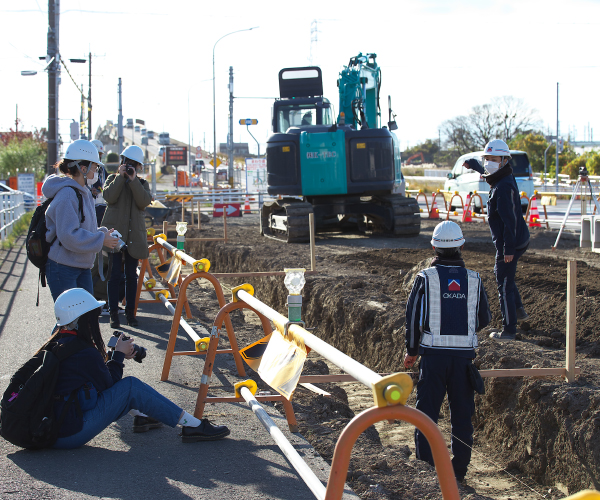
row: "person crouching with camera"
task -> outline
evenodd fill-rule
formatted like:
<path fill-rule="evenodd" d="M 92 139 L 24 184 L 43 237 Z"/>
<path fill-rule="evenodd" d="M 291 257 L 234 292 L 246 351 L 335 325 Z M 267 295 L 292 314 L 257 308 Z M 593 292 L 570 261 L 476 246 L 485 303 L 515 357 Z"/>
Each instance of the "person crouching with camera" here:
<path fill-rule="evenodd" d="M 134 417 L 133 433 L 161 427 L 163 423 L 171 427 L 182 426 L 181 436 L 184 443 L 219 440 L 231 433 L 226 426 L 211 424 L 206 418 L 199 420 L 143 382 L 134 377 L 123 377 L 124 359 L 134 359 L 140 348 L 133 344 L 133 340 L 121 335 L 114 344 L 114 348 L 107 353 L 100 331 L 98 320 L 104 302 L 98 301 L 85 289 L 73 288 L 62 293 L 57 299 L 54 306 L 57 328 L 50 340 L 64 344 L 78 340 L 82 344 L 75 353 L 60 362 L 58 377 L 55 389 L 54 413 L 59 424 L 58 439 L 51 447 L 59 449 L 72 449 L 81 447 L 109 426 L 132 410 L 137 410 L 138 415 L 143 412 L 143 417 Z"/>
<path fill-rule="evenodd" d="M 137 282 L 137 275 L 136 271 L 139 259 L 145 259 L 149 256 L 145 223 L 145 208 L 152 202 L 152 197 L 148 183 L 137 175 L 143 168 L 144 155 L 140 147 L 133 145 L 124 149 L 121 155 L 121 163 L 116 174 L 110 174 L 104 185 L 103 196 L 107 204 L 107 209 L 102 222 L 115 228 L 120 234 L 123 243 L 119 242 L 110 257 L 111 261 L 111 269 L 108 281 L 108 301 L 110 316 L 110 328 L 117 328 L 121 325 L 118 316 L 119 310 L 119 289 L 123 276 L 123 265 L 125 280 L 126 319 L 129 326 L 137 326 L 138 322 L 135 316 L 135 305 Z"/>

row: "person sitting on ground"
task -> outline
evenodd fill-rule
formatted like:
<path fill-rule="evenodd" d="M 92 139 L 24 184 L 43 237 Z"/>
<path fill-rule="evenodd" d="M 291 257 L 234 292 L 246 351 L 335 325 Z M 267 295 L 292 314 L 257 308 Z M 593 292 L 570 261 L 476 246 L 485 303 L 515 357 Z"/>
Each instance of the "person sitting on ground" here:
<path fill-rule="evenodd" d="M 106 227 L 98 227 L 92 194 L 86 186 L 86 177 L 94 171 L 100 162 L 96 147 L 91 142 L 84 140 L 77 140 L 68 146 L 64 158 L 56 165 L 62 175 L 50 175 L 43 184 L 42 192 L 46 198 L 53 198 L 46 212 L 46 240 L 51 244 L 45 269 L 46 277 L 54 302 L 63 291 L 80 286 L 93 294 L 93 285 L 91 273 L 95 255 L 101 251 L 102 247 L 114 248 L 118 241 Z M 80 211 L 80 197 L 83 211 Z"/>
<path fill-rule="evenodd" d="M 479 274 L 466 268 L 461 256 L 461 250 L 465 242 L 461 229 L 454 221 L 444 221 L 435 227 L 431 243 L 436 256 L 432 262 L 432 267 L 422 270 L 416 277 L 406 307 L 406 350 L 404 360 L 405 368 L 411 368 L 421 355 L 416 407 L 437 423 L 444 398 L 447 392 L 450 409 L 453 460 L 452 464 L 457 481 L 463 482 L 470 460 L 473 441 L 474 390 L 483 390 L 473 384 L 474 376 L 483 385 L 480 376 L 472 363 L 478 343 L 476 332 L 488 325 L 491 318 L 486 292 Z M 433 456 L 429 444 L 421 431 L 415 430 L 416 457 L 434 466 Z"/>
<path fill-rule="evenodd" d="M 230 432 L 226 426 L 214 426 L 206 419 L 199 420 L 191 415 L 149 386 L 134 377 L 123 377 L 123 362 L 134 357 L 133 339 L 124 340 L 123 335 L 119 338 L 113 351 L 107 354 L 99 327 L 98 319 L 103 302 L 99 302 L 88 292 L 78 287 L 63 292 L 54 303 L 57 328 L 51 339 L 65 344 L 77 338 L 89 344 L 89 348 L 80 351 L 61 362 L 56 387 L 55 397 L 59 403 L 55 405 L 55 414 L 58 418 L 71 393 L 77 391 L 77 403 L 70 406 L 59 430 L 59 436 L 52 448 L 69 449 L 81 447 L 101 432 L 109 425 L 122 417 L 133 409 L 138 410 L 138 416 L 134 417 L 134 432 L 141 432 L 167 424 L 172 427 L 182 425 L 182 442 L 216 440 L 226 437 Z"/>
<path fill-rule="evenodd" d="M 530 233 L 522 215 L 519 190 L 510 165 L 511 156 L 508 146 L 504 141 L 497 139 L 489 142 L 484 149 L 484 167 L 475 159 L 469 159 L 463 165 L 483 175 L 490 188 L 487 206 L 488 223 L 496 250 L 496 258 L 494 270 L 503 321 L 503 329 L 491 331 L 490 338 L 500 341 L 513 341 L 516 337 L 517 322 L 530 318 L 524 308 L 515 280 L 518 260 L 525 252 L 529 245 Z"/>

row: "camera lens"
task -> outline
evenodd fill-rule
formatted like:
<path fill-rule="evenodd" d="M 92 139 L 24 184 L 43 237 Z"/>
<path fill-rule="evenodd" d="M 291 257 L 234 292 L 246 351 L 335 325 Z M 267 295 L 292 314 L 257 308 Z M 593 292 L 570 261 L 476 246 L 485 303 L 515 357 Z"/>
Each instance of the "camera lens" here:
<path fill-rule="evenodd" d="M 128 165 L 126 168 L 126 171 L 127 175 L 132 176 L 134 174 L 135 170 L 132 166 Z"/>

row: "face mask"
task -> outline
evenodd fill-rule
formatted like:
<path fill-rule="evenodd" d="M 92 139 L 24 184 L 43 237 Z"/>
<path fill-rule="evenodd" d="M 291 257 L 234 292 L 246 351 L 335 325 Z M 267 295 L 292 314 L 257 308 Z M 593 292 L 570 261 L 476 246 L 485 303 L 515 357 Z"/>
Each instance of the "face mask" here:
<path fill-rule="evenodd" d="M 497 172 L 500 167 L 500 163 L 486 160 L 484 162 L 484 169 L 487 171 L 488 175 L 495 174 L 493 173 Z"/>
<path fill-rule="evenodd" d="M 89 178 L 86 179 L 87 183 L 87 185 L 91 186 L 95 184 L 98 180 L 98 173 L 96 172 L 94 172 L 93 176 L 91 179 Z"/>

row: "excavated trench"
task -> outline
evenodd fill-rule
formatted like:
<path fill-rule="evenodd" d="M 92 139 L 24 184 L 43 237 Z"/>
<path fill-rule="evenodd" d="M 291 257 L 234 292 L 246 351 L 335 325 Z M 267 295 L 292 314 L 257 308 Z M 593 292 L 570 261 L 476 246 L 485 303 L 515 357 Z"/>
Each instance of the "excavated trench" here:
<path fill-rule="evenodd" d="M 581 376 L 571 385 L 557 377 L 486 379 L 486 395 L 476 397 L 475 440 L 472 466 L 467 477 L 471 489 L 460 491 L 471 498 L 537 498 L 540 491 L 547 498 L 556 498 L 590 487 L 600 490 L 600 330 L 597 325 L 600 314 L 600 274 L 596 262 L 578 264 L 577 306 L 577 366 L 581 366 Z M 404 336 L 404 307 L 414 274 L 428 264 L 431 255 L 426 236 L 411 238 L 407 249 L 406 240 L 387 238 L 369 242 L 368 249 L 351 238 L 341 241 L 327 234 L 317 239 L 317 275 L 308 277 L 303 293 L 303 318 L 316 335 L 377 372 L 402 371 Z M 565 346 L 566 262 L 537 250 L 534 237 L 532 248 L 520 261 L 517 280 L 525 306 L 531 317 L 512 344 L 498 344 L 488 340 L 486 330 L 479 333 L 480 346 L 476 363 L 481 368 L 552 367 L 564 366 Z M 348 478 L 353 488 L 364 498 L 441 498 L 433 468 L 415 459 L 410 426 L 381 424 L 363 435 L 355 447 Z M 309 266 L 308 245 L 288 245 L 260 237 L 255 224 L 241 222 L 229 226 L 229 243 L 192 243 L 185 251 L 198 258 L 209 258 L 212 272 L 236 272 L 279 271 L 286 267 Z M 293 399 L 302 433 L 325 459 L 331 459 L 337 436 L 353 415 L 371 403 L 358 384 L 322 385 L 333 397 L 324 398 L 299 387 Z M 463 229 L 468 242 L 463 253 L 467 266 L 481 274 L 490 298 L 494 327 L 501 326 L 493 273 L 494 249 L 479 232 L 470 239 L 467 227 Z M 280 277 L 229 281 L 228 287 L 247 281 L 254 285 L 256 297 L 284 314 L 287 292 Z M 304 373 L 325 373 L 336 369 L 311 352 Z M 262 330 L 248 327 L 238 340 L 242 346 L 261 338 Z M 448 438 L 450 434 L 447 404 L 441 411 L 440 426 Z M 221 230 L 205 226 L 200 236 L 213 237 Z M 572 244 L 567 258 L 583 258 Z M 408 403 L 414 406 L 414 393 Z"/>

